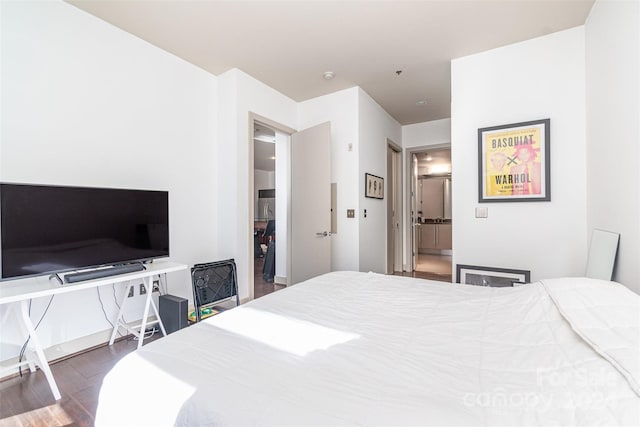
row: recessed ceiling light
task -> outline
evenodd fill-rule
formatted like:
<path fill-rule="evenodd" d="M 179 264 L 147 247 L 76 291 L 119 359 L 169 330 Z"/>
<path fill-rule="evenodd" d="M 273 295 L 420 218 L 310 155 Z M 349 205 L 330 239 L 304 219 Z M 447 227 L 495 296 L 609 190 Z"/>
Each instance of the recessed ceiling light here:
<path fill-rule="evenodd" d="M 428 155 L 425 157 L 426 162 L 427 161 L 431 161 L 433 160 L 432 156 Z"/>
<path fill-rule="evenodd" d="M 420 100 L 416 102 L 417 107 L 418 106 L 422 106 L 426 105 L 426 100 Z"/>
<path fill-rule="evenodd" d="M 323 73 L 323 78 L 326 80 L 332 80 L 335 76 L 334 72 L 331 71 L 327 71 Z"/>

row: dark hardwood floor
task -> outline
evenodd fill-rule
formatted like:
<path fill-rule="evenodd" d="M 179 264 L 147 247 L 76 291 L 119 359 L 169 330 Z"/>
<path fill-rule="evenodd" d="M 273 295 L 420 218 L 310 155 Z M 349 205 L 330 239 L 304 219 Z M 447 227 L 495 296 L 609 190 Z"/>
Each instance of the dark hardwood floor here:
<path fill-rule="evenodd" d="M 255 258 L 254 265 L 254 298 L 258 298 L 286 287 L 285 285 L 276 284 L 272 282 L 265 281 L 263 275 L 264 257 L 259 258 Z"/>
<path fill-rule="evenodd" d="M 125 355 L 136 349 L 138 342 L 130 338 L 124 338 L 110 346 L 106 345 L 63 360 L 55 362 L 50 365 L 62 396 L 61 400 L 55 402 L 44 375 L 39 369 L 33 373 L 23 369 L 23 377 L 16 376 L 0 382 L 0 427 L 13 426 L 93 426 L 98 402 L 99 391 L 105 374 Z M 162 335 L 157 335 L 144 341 L 152 340 Z"/>

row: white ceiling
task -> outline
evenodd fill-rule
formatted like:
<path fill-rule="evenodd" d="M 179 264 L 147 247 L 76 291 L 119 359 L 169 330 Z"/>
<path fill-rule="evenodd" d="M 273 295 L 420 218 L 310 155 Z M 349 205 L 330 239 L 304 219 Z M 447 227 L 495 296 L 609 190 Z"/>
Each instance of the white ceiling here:
<path fill-rule="evenodd" d="M 72 4 L 121 28 L 216 75 L 233 68 L 238 68 L 295 100 L 302 101 L 357 85 L 361 87 L 398 121 L 403 125 L 450 117 L 450 60 L 584 24 L 594 0 L 511 0 L 351 1 L 220 1 L 166 0 L 162 1 L 102 0 L 67 0 Z M 333 80 L 325 81 L 321 74 L 330 70 L 336 74 Z M 426 105 L 416 106 L 418 100 L 426 100 Z"/>
<path fill-rule="evenodd" d="M 450 171 L 451 167 L 451 148 L 440 148 L 436 149 L 426 150 L 416 154 L 418 162 L 418 166 L 419 170 L 425 170 L 432 164 L 447 166 Z"/>
<path fill-rule="evenodd" d="M 433 148 L 433 149 L 421 151 L 416 154 L 418 162 L 418 172 L 421 176 L 425 170 L 429 170 L 431 166 L 436 165 L 444 167 L 450 171 L 451 169 L 451 148 Z M 430 160 L 426 159 L 430 158 Z"/>

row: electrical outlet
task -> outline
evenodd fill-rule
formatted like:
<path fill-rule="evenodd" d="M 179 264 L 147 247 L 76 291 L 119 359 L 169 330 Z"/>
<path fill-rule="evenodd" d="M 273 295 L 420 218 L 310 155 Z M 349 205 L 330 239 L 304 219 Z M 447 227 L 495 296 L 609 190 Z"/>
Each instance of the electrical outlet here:
<path fill-rule="evenodd" d="M 145 295 L 146 293 L 146 289 L 143 283 L 142 282 L 139 286 L 139 294 L 141 295 Z"/>
<path fill-rule="evenodd" d="M 152 287 L 152 292 L 160 292 L 159 283 L 159 281 L 154 279 Z"/>
<path fill-rule="evenodd" d="M 129 288 L 128 298 L 130 298 L 134 296 L 134 288 L 132 287 Z"/>

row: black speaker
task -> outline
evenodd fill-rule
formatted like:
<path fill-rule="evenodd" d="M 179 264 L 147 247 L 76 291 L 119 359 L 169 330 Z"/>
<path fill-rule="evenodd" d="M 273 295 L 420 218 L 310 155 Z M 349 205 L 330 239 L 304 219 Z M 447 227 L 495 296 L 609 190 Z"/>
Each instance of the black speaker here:
<path fill-rule="evenodd" d="M 159 296 L 159 314 L 166 331 L 169 334 L 185 327 L 188 325 L 188 300 L 174 295 L 167 294 Z"/>

